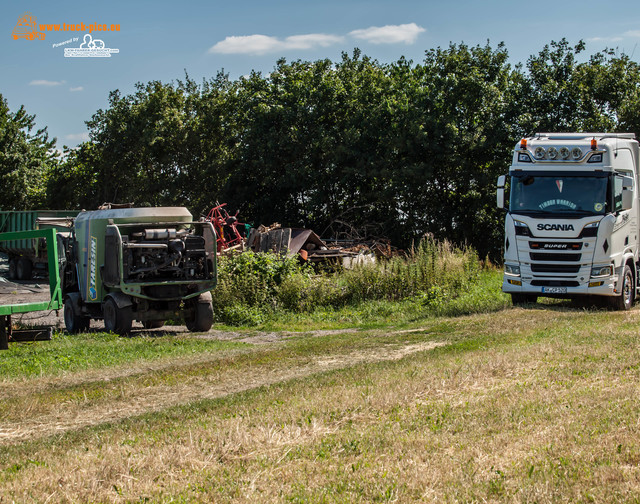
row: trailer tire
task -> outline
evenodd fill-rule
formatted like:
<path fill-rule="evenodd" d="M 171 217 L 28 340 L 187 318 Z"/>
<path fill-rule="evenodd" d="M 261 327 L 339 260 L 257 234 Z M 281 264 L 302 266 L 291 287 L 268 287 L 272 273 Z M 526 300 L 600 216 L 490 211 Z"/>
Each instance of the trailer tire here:
<path fill-rule="evenodd" d="M 105 329 L 108 332 L 112 332 L 119 335 L 126 335 L 131 331 L 133 320 L 133 313 L 131 305 L 120 307 L 119 308 L 114 298 L 108 297 L 104 303 L 103 308 L 103 313 Z"/>
<path fill-rule="evenodd" d="M 211 296 L 209 293 L 205 293 L 190 301 L 190 308 L 185 316 L 185 324 L 188 330 L 192 332 L 205 332 L 209 330 L 213 323 L 213 311 L 211 301 Z"/>
<path fill-rule="evenodd" d="M 9 262 L 8 279 L 12 280 L 16 279 L 16 260 L 17 259 L 13 258 L 9 260 Z"/>
<path fill-rule="evenodd" d="M 538 295 L 533 294 L 511 293 L 512 304 L 515 306 L 520 306 L 526 304 L 532 304 L 537 302 Z"/>
<path fill-rule="evenodd" d="M 17 279 L 22 280 L 26 280 L 31 279 L 32 275 L 32 264 L 30 260 L 26 257 L 21 257 L 16 260 L 16 275 Z"/>
<path fill-rule="evenodd" d="M 64 303 L 64 318 L 65 326 L 68 332 L 74 334 L 88 330 L 90 325 L 90 318 L 85 316 L 78 315 L 75 310 L 73 301 L 69 296 Z"/>
<path fill-rule="evenodd" d="M 626 264 L 623 271 L 622 287 L 619 295 L 611 298 L 611 305 L 613 309 L 620 311 L 625 311 L 630 310 L 633 304 L 635 289 L 632 270 L 628 264 Z"/>

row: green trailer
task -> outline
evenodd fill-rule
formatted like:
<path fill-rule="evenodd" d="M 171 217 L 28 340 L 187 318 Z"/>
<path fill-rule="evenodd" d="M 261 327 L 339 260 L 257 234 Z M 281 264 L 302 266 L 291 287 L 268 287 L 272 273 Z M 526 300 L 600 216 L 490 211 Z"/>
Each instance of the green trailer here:
<path fill-rule="evenodd" d="M 46 271 L 47 261 L 47 253 L 46 240 L 41 237 L 34 238 L 30 237 L 4 241 L 0 242 L 0 252 L 7 254 L 9 262 L 9 271 L 8 275 L 10 279 L 26 280 L 31 278 L 34 270 Z M 78 213 L 77 211 L 61 210 L 35 210 L 31 211 L 0 211 L 0 233 L 12 233 L 56 228 L 62 234 L 73 226 L 73 219 Z"/>
<path fill-rule="evenodd" d="M 47 268 L 49 273 L 49 288 L 50 297 L 49 301 L 17 304 L 0 305 L 0 350 L 6 350 L 11 332 L 11 315 L 44 310 L 57 310 L 62 307 L 62 297 L 61 282 L 59 274 L 59 267 L 61 263 L 63 251 L 58 249 L 57 244 L 56 228 L 28 231 L 22 231 L 6 233 L 0 233 L 0 246 L 12 241 L 18 243 L 33 240 L 44 240 L 46 249 Z"/>

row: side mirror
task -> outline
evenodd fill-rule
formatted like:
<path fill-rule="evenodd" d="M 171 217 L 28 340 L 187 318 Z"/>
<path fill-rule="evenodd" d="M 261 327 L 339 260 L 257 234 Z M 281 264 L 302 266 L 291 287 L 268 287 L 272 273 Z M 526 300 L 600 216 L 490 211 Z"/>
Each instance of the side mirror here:
<path fill-rule="evenodd" d="M 504 189 L 506 181 L 506 176 L 502 175 L 498 177 L 497 186 L 496 199 L 497 197 L 497 208 L 504 209 L 505 205 L 504 198 Z"/>
<path fill-rule="evenodd" d="M 633 206 L 634 191 L 633 190 L 633 178 L 624 176 L 623 178 L 622 203 L 622 210 L 630 210 Z"/>

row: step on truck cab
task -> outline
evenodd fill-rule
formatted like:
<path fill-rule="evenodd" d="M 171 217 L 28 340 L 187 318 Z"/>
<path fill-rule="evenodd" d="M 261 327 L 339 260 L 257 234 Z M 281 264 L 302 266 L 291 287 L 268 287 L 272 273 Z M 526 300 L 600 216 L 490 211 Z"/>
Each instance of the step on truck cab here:
<path fill-rule="evenodd" d="M 594 301 L 603 301 L 617 309 L 631 309 L 638 287 L 638 213 L 640 207 L 638 201 L 639 147 L 633 133 L 540 133 L 521 140 L 515 147 L 508 177 L 510 184 L 508 202 L 504 201 L 507 176 L 498 177 L 497 206 L 507 209 L 505 224 L 503 292 L 510 293 L 514 304 L 534 302 L 540 297 L 578 298 L 588 296 Z"/>

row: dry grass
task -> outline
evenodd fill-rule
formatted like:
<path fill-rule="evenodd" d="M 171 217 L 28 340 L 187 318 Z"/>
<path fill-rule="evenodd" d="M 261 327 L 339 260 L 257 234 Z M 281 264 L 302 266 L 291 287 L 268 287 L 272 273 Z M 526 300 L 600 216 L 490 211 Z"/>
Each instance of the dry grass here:
<path fill-rule="evenodd" d="M 639 310 L 628 313 L 590 313 L 557 309 L 514 310 L 442 321 L 408 331 L 383 331 L 291 339 L 261 345 L 247 356 L 214 363 L 186 363 L 159 378 L 151 373 L 125 377 L 121 395 L 106 393 L 93 403 L 71 402 L 58 406 L 34 405 L 29 414 L 2 422 L 2 428 L 30 421 L 53 425 L 59 417 L 69 431 L 32 441 L 15 437 L 0 450 L 0 500 L 22 502 L 628 502 L 640 500 L 640 406 L 637 401 L 640 381 Z M 15 397 L 27 409 L 32 393 Z M 93 427 L 85 427 L 87 418 L 97 419 Z"/>

